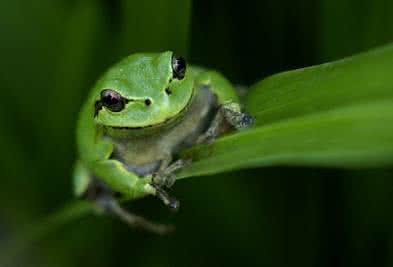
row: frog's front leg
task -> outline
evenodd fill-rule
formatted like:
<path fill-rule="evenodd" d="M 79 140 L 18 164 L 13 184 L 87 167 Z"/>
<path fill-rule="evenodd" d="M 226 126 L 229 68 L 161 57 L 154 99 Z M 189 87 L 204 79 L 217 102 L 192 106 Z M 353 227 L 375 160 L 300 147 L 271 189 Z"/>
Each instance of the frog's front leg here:
<path fill-rule="evenodd" d="M 155 189 L 150 185 L 151 177 L 140 177 L 136 174 L 128 170 L 127 169 L 122 162 L 112 159 L 105 159 L 107 160 L 102 160 L 92 163 L 90 167 L 95 176 L 100 178 L 104 182 L 114 191 L 119 193 L 125 198 L 130 200 L 138 198 L 143 196 L 147 194 L 155 195 Z"/>
<path fill-rule="evenodd" d="M 240 105 L 237 103 L 231 102 L 233 103 L 226 103 L 220 106 L 219 111 L 227 122 L 236 129 L 239 130 L 247 127 L 251 125 L 255 122 L 255 118 L 248 114 L 241 111 Z"/>
<path fill-rule="evenodd" d="M 161 187 L 165 186 L 165 187 L 169 188 L 173 186 L 176 180 L 176 177 L 175 172 L 191 164 L 191 159 L 179 159 L 173 162 L 172 161 L 172 156 L 168 154 L 162 161 L 162 162 L 158 171 L 154 174 L 152 179 L 154 185 Z"/>
<path fill-rule="evenodd" d="M 175 172 L 178 170 L 183 168 L 191 163 L 191 160 L 187 160 L 181 159 L 175 161 L 175 162 L 171 163 L 173 157 L 168 153 L 166 157 L 162 161 L 159 169 L 153 176 L 152 181 L 152 185 L 156 190 L 156 196 L 162 200 L 164 204 L 175 210 L 179 208 L 179 202 L 174 198 L 169 195 L 163 188 L 164 187 L 169 188 L 173 186 L 176 180 Z"/>
<path fill-rule="evenodd" d="M 228 124 L 238 130 L 245 128 L 253 124 L 255 120 L 255 118 L 246 113 L 240 112 L 240 107 L 238 103 L 227 103 L 220 106 L 208 129 L 207 129 L 205 133 L 200 136 L 197 141 L 198 144 L 205 143 L 209 144 L 213 142 L 218 136 L 226 131 L 228 127 Z"/>
<path fill-rule="evenodd" d="M 140 177 L 132 172 L 128 171 L 122 163 L 116 160 L 104 160 L 96 163 L 94 168 L 95 174 L 99 177 L 115 191 L 120 193 L 127 199 L 134 199 L 147 194 L 153 194 L 162 200 L 164 204 L 172 208 L 177 209 L 179 205 L 177 200 L 169 196 L 154 180 L 156 175 L 144 177 Z M 168 159 L 162 163 L 161 166 L 168 166 L 169 162 Z M 162 175 L 163 184 L 165 182 L 166 176 Z"/>
<path fill-rule="evenodd" d="M 206 132 L 199 137 L 197 141 L 198 144 L 203 143 L 212 143 L 216 137 L 225 132 L 229 125 L 238 130 L 247 127 L 255 122 L 255 118 L 246 113 L 242 112 L 239 102 L 239 99 L 234 88 L 229 81 L 225 79 L 222 75 L 214 71 L 207 71 L 199 75 L 197 82 L 199 86 L 207 87 L 211 92 L 215 94 L 217 98 L 217 102 L 219 106 L 216 114 Z"/>

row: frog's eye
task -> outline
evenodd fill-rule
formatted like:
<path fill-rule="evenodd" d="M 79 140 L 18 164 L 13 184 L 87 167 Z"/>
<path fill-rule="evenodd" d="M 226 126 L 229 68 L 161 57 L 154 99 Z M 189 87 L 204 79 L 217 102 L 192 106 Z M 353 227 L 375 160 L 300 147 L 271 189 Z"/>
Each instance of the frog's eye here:
<path fill-rule="evenodd" d="M 101 99 L 100 101 L 102 106 L 103 106 L 114 112 L 118 112 L 124 109 L 125 105 L 127 101 L 118 93 L 113 90 L 109 89 L 106 89 L 101 92 Z"/>
<path fill-rule="evenodd" d="M 186 69 L 186 63 L 184 59 L 185 58 L 173 56 L 172 59 L 172 63 L 173 77 L 180 80 L 184 78 Z"/>

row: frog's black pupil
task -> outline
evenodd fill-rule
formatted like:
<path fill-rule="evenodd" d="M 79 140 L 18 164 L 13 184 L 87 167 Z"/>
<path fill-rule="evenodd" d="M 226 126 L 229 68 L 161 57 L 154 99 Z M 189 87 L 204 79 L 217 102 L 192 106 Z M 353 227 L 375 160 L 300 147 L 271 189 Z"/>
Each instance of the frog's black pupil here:
<path fill-rule="evenodd" d="M 172 59 L 172 63 L 173 77 L 180 80 L 184 78 L 186 69 L 186 63 L 183 57 L 179 57 L 173 56 Z"/>
<path fill-rule="evenodd" d="M 114 112 L 118 112 L 122 110 L 124 108 L 125 102 L 120 94 L 110 89 L 106 89 L 101 92 L 101 101 L 102 105 L 106 107 L 110 110 Z"/>

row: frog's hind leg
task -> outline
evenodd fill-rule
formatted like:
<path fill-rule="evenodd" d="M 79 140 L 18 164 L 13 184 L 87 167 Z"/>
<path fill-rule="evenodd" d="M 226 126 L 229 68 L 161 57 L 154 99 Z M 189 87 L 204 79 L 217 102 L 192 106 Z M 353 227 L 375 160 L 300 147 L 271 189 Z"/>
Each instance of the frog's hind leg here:
<path fill-rule="evenodd" d="M 109 195 L 102 195 L 95 200 L 98 205 L 102 208 L 108 213 L 113 215 L 119 218 L 124 222 L 130 226 L 143 229 L 157 234 L 165 234 L 173 231 L 175 229 L 169 225 L 157 224 L 150 221 L 140 216 L 138 216 L 129 212 L 122 207 L 116 199 Z"/>
<path fill-rule="evenodd" d="M 117 217 L 130 226 L 143 229 L 158 234 L 164 234 L 172 231 L 173 227 L 171 226 L 153 223 L 142 217 L 130 213 L 121 206 L 116 198 L 116 193 L 107 186 L 104 182 L 90 174 L 81 162 L 77 162 L 74 171 L 74 180 L 75 194 L 79 197 L 92 201 L 97 205 L 100 210 Z"/>
<path fill-rule="evenodd" d="M 212 143 L 217 137 L 227 131 L 231 127 L 232 127 L 238 130 L 245 128 L 251 125 L 255 122 L 255 118 L 246 113 L 242 112 L 239 104 L 234 102 L 230 102 L 221 105 L 218 110 L 209 127 L 204 134 L 199 137 L 197 141 L 197 144 L 207 143 L 208 144 Z"/>
<path fill-rule="evenodd" d="M 140 216 L 138 216 L 129 212 L 123 208 L 115 197 L 115 192 L 114 192 L 102 182 L 99 179 L 93 178 L 91 183 L 88 188 L 85 195 L 86 198 L 95 202 L 98 206 L 100 208 L 108 214 L 114 215 L 130 226 L 130 227 L 143 229 L 157 234 L 165 234 L 170 232 L 174 230 L 173 226 L 168 225 L 158 224 L 152 222 Z"/>

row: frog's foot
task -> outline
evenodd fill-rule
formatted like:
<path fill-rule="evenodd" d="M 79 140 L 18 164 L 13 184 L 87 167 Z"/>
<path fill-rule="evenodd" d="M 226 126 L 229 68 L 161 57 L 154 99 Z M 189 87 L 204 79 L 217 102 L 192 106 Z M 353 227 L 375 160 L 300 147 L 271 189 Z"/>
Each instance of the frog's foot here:
<path fill-rule="evenodd" d="M 121 207 L 117 200 L 112 197 L 108 195 L 104 195 L 97 198 L 96 201 L 97 205 L 105 210 L 104 211 L 117 217 L 127 224 L 131 227 L 134 227 L 142 229 L 158 234 L 166 234 L 172 232 L 174 229 L 174 227 L 169 225 L 157 224 L 150 221 L 142 217 L 128 212 L 128 211 Z"/>
<path fill-rule="evenodd" d="M 241 112 L 240 105 L 237 103 L 228 103 L 221 106 L 219 112 L 223 114 L 224 119 L 231 125 L 235 128 L 239 130 L 247 127 L 255 123 L 255 118 L 247 113 Z"/>
<path fill-rule="evenodd" d="M 231 102 L 221 105 L 212 121 L 210 126 L 205 133 L 200 136 L 197 140 L 197 144 L 211 144 L 220 134 L 224 133 L 227 129 L 228 124 L 238 130 L 245 128 L 251 125 L 255 122 L 255 118 L 248 114 L 241 111 L 240 104 Z"/>
<path fill-rule="evenodd" d="M 176 176 L 174 173 L 178 170 L 183 168 L 191 164 L 191 159 L 180 159 L 166 167 L 164 167 L 154 174 L 151 185 L 156 189 L 156 196 L 162 200 L 164 204 L 171 208 L 171 209 L 176 210 L 179 208 L 179 201 L 169 195 L 163 188 L 164 187 L 169 188 L 173 186 L 176 180 Z"/>
<path fill-rule="evenodd" d="M 171 209 L 175 211 L 177 211 L 178 210 L 180 205 L 179 201 L 175 198 L 170 196 L 165 190 L 158 186 L 154 184 L 152 184 L 156 191 L 156 196 L 167 206 Z"/>
<path fill-rule="evenodd" d="M 178 170 L 190 165 L 191 163 L 191 159 L 179 159 L 165 168 L 159 170 L 153 177 L 153 184 L 159 187 L 163 187 L 164 186 L 168 188 L 172 187 L 174 184 L 176 180 L 176 175 L 173 173 Z"/>

